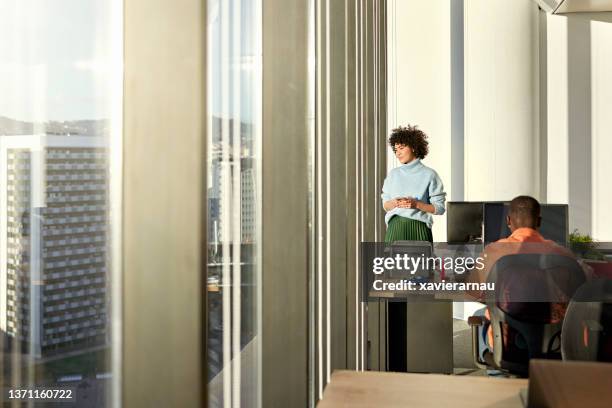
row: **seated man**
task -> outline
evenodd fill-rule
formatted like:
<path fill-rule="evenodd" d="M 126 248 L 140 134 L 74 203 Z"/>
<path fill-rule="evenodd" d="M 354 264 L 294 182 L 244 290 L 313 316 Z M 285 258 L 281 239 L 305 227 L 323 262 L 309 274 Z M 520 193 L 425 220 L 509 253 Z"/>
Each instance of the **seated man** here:
<path fill-rule="evenodd" d="M 514 254 L 556 254 L 574 258 L 574 254 L 568 249 L 544 238 L 538 231 L 541 223 L 540 204 L 535 198 L 528 196 L 518 196 L 511 201 L 506 222 L 512 234 L 507 238 L 501 239 L 488 245 L 483 252 L 484 264 L 483 269 L 473 269 L 468 277 L 468 281 L 480 283 L 486 282 L 493 265 L 504 256 Z M 493 340 L 492 330 L 488 323 L 481 327 L 482 333 L 480 344 L 481 355 L 487 347 L 492 348 Z M 556 315 L 553 319 L 562 320 L 565 312 L 565 307 L 560 306 L 554 311 Z M 591 278 L 592 272 L 586 264 L 581 264 L 587 279 Z M 484 315 L 489 318 L 488 309 L 482 308 L 475 315 Z M 479 301 L 483 301 L 482 293 L 470 293 Z"/>

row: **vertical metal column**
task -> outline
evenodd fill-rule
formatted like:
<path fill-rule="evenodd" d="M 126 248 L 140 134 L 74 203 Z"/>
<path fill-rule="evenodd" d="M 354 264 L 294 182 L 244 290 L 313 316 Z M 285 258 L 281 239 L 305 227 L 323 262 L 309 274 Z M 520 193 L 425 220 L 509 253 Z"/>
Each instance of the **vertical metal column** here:
<path fill-rule="evenodd" d="M 364 369 L 370 365 L 366 362 L 368 342 L 366 331 L 370 332 L 377 368 L 380 330 L 379 325 L 385 322 L 378 316 L 385 311 L 372 303 L 366 320 L 366 306 L 361 303 L 358 293 L 361 279 L 359 269 L 359 242 L 381 240 L 384 229 L 383 214 L 379 199 L 386 165 L 386 2 L 369 2 L 362 0 L 346 0 L 342 2 L 318 0 L 316 4 L 317 70 L 317 124 L 315 172 L 317 203 L 315 229 L 316 243 L 316 314 L 317 346 L 315 350 L 317 389 L 319 396 L 334 369 L 343 368 Z"/>
<path fill-rule="evenodd" d="M 263 0 L 263 127 L 262 172 L 263 183 L 262 244 L 262 407 L 302 407 L 308 404 L 308 273 L 309 269 L 308 180 L 308 89 L 308 23 L 309 1 Z"/>
<path fill-rule="evenodd" d="M 151 406 L 182 407 L 200 407 L 206 405 L 206 279 L 205 274 L 207 246 L 206 240 L 205 147 L 206 1 L 186 0 L 178 7 L 174 3 L 156 0 L 125 0 L 124 149 L 123 254 L 123 406 L 128 407 Z"/>
<path fill-rule="evenodd" d="M 333 369 L 347 368 L 366 369 L 366 307 L 360 302 L 359 242 L 381 240 L 384 228 L 380 194 L 386 166 L 386 36 L 386 2 L 314 0 L 288 3 L 277 0 L 264 0 L 264 43 L 263 252 L 263 405 L 302 406 L 306 400 L 307 385 L 312 384 L 309 402 L 312 406 L 320 397 Z M 308 61 L 308 6 L 314 6 L 314 31 L 315 61 Z M 315 134 L 309 134 L 307 118 L 309 86 L 315 89 Z M 314 65 L 316 82 L 308 82 L 308 63 Z M 308 182 L 308 157 L 312 157 L 310 186 Z M 309 224 L 309 190 L 312 194 L 312 210 Z M 372 321 L 378 326 L 382 321 L 377 315 Z M 304 290 L 309 287 L 313 292 L 309 298 Z M 314 344 L 309 348 L 304 342 L 307 338 Z"/>

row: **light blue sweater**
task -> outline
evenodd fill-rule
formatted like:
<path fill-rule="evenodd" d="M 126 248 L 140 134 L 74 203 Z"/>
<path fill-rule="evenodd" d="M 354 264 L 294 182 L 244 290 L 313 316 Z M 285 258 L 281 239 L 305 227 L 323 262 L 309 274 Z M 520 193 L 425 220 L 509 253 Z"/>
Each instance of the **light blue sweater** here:
<path fill-rule="evenodd" d="M 445 198 L 446 194 L 441 180 L 437 173 L 432 169 L 422 164 L 418 158 L 408 163 L 400 166 L 391 170 L 384 182 L 382 195 L 381 195 L 383 203 L 392 199 L 404 197 L 411 197 L 423 202 L 434 206 L 436 215 L 442 215 L 445 211 Z M 417 209 L 395 208 L 386 213 L 385 220 L 387 226 L 390 219 L 395 215 L 413 219 L 426 223 L 430 229 L 433 223 L 433 218 L 431 214 Z"/>

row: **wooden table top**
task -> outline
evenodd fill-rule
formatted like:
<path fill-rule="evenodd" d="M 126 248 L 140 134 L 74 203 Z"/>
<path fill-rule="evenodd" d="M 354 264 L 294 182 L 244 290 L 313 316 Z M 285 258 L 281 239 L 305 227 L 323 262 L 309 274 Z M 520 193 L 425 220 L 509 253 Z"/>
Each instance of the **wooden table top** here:
<path fill-rule="evenodd" d="M 523 407 L 519 392 L 528 387 L 528 381 L 524 379 L 492 378 L 488 377 L 429 374 L 394 373 L 368 371 L 364 372 L 348 371 L 337 371 L 332 374 L 331 381 L 326 387 L 322 400 L 318 403 L 318 408 L 349 407 L 448 407 L 459 408 L 465 407 L 514 408 Z"/>

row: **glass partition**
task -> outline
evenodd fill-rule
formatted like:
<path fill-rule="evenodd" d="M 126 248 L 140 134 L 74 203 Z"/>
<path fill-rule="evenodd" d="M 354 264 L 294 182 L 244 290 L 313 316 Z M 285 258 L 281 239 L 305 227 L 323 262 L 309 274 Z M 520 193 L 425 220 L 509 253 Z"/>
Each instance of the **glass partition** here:
<path fill-rule="evenodd" d="M 261 181 L 260 159 L 261 143 L 261 54 L 261 0 L 208 0 L 208 124 L 207 192 L 208 214 L 208 381 L 210 406 L 234 406 L 247 407 L 260 405 L 260 346 L 258 342 L 260 305 Z"/>
<path fill-rule="evenodd" d="M 122 0 L 93 0 L 85 2 L 73 0 L 26 0 L 16 1 L 1 0 L 0 5 L 0 96 L 0 384 L 3 400 L 20 407 L 18 390 L 28 390 L 27 401 L 31 404 L 39 401 L 76 402 L 76 406 L 118 406 L 119 398 L 119 305 L 119 253 L 120 155 L 122 102 Z M 50 394 L 41 392 L 49 389 L 66 391 Z"/>

